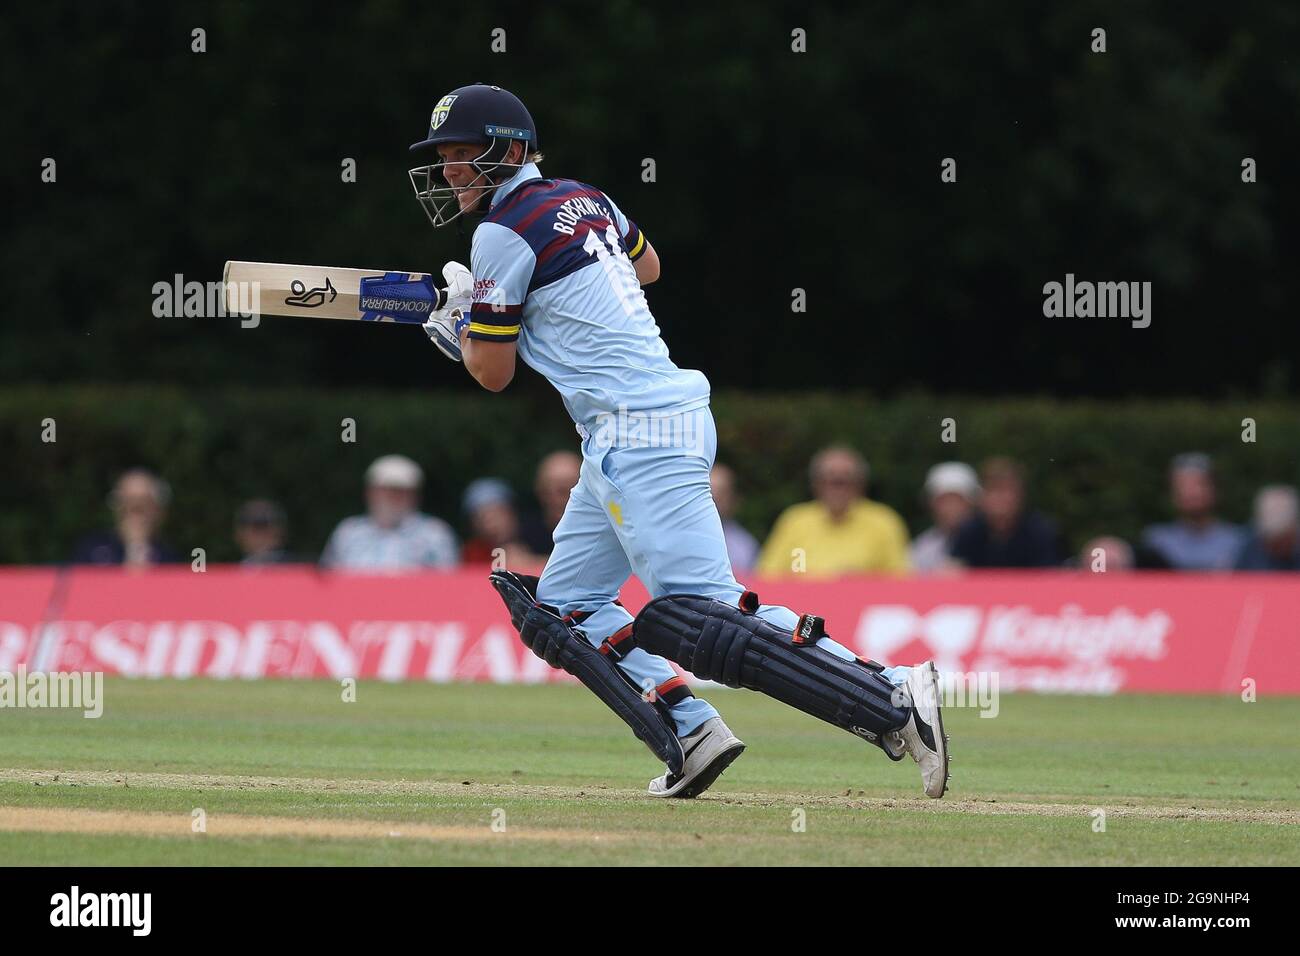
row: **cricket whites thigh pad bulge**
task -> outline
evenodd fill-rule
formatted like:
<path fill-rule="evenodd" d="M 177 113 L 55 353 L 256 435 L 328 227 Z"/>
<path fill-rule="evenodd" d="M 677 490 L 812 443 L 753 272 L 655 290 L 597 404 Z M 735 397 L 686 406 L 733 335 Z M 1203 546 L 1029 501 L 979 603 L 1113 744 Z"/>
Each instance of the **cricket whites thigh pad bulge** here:
<path fill-rule="evenodd" d="M 676 775 L 682 772 L 685 757 L 671 717 L 662 703 L 646 701 L 641 691 L 617 665 L 614 658 L 595 647 L 551 607 L 538 603 L 535 597 L 536 578 L 507 571 L 493 571 L 489 580 L 503 600 L 524 644 L 547 663 L 576 677 L 631 728 L 636 736 Z"/>
<path fill-rule="evenodd" d="M 908 702 L 897 695 L 895 687 L 865 660 L 846 661 L 811 642 L 799 642 L 797 634 L 785 631 L 753 613 L 717 600 L 695 595 L 667 595 L 650 601 L 636 617 L 632 639 L 634 645 L 673 661 L 700 678 L 757 691 L 877 744 L 882 734 L 902 727 L 909 716 Z"/>

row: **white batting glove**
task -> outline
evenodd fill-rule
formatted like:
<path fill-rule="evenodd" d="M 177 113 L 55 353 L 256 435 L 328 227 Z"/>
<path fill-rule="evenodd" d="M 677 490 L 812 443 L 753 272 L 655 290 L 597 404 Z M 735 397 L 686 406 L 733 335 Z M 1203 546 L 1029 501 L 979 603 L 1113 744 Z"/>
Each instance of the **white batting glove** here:
<path fill-rule="evenodd" d="M 426 333 L 443 354 L 454 361 L 461 362 L 460 332 L 469 322 L 473 290 L 473 279 L 470 270 L 462 264 L 453 261 L 446 264 L 442 271 L 447 283 L 446 290 L 446 302 L 443 308 L 433 312 L 423 326 Z"/>

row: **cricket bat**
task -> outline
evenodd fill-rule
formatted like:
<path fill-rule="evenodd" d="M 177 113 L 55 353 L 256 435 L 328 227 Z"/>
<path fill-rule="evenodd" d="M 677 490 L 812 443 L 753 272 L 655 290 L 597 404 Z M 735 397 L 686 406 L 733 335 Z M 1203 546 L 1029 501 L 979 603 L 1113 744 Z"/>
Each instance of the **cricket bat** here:
<path fill-rule="evenodd" d="M 426 273 L 235 261 L 227 261 L 223 271 L 224 301 L 227 314 L 257 314 L 364 321 L 392 321 L 402 323 L 424 324 L 431 314 L 446 305 L 446 290 L 436 286 L 434 276 Z"/>

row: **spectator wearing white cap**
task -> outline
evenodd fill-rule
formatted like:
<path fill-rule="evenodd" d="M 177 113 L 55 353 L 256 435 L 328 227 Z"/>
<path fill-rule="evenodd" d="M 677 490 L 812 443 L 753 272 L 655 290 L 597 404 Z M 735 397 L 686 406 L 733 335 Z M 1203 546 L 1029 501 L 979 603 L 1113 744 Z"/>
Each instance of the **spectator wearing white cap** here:
<path fill-rule="evenodd" d="M 332 533 L 321 557 L 322 567 L 356 570 L 412 570 L 425 567 L 453 568 L 458 562 L 458 543 L 452 530 L 446 521 L 418 512 L 419 493 L 423 483 L 423 472 L 415 462 L 403 455 L 386 455 L 374 461 L 365 473 L 367 514 L 343 519 Z"/>
<path fill-rule="evenodd" d="M 1268 571 L 1300 571 L 1300 498 L 1295 487 L 1286 485 L 1270 485 L 1260 489 L 1254 500 L 1252 533 L 1236 563 L 1237 570 Z"/>
<path fill-rule="evenodd" d="M 952 568 L 950 547 L 955 531 L 971 516 L 981 490 L 974 468 L 964 463 L 955 461 L 937 464 L 929 470 L 924 486 L 924 492 L 934 524 L 915 538 L 910 549 L 911 562 L 915 571 L 922 574 L 933 573 Z"/>

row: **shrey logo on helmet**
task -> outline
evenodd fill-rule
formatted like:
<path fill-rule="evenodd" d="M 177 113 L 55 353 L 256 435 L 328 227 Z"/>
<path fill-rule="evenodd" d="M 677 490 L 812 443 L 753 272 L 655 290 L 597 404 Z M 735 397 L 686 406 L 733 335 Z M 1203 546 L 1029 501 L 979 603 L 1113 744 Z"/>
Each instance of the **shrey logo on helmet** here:
<path fill-rule="evenodd" d="M 483 216 L 488 212 L 494 191 L 512 177 L 535 156 L 539 148 L 536 127 L 528 110 L 516 96 L 500 87 L 480 83 L 459 88 L 441 98 L 432 110 L 427 138 L 410 146 L 411 151 L 425 155 L 434 153 L 425 164 L 408 170 L 418 200 L 433 226 L 440 227 L 468 212 Z M 454 188 L 446 176 L 448 164 L 436 151 L 439 144 L 468 144 L 483 147 L 472 159 L 458 159 L 450 165 L 470 168 L 473 177 Z M 505 162 L 515 141 L 523 147 L 513 162 Z"/>

